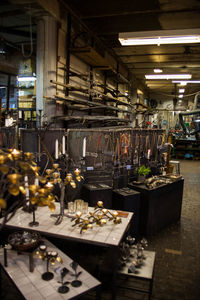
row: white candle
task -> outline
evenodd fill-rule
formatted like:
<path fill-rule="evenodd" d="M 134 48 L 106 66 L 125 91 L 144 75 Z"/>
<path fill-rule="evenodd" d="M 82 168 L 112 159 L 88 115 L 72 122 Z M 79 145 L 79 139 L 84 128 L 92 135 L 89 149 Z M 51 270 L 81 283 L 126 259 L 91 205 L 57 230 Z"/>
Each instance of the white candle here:
<path fill-rule="evenodd" d="M 65 136 L 63 136 L 62 141 L 62 154 L 65 154 Z"/>
<path fill-rule="evenodd" d="M 20 110 L 19 109 L 18 114 L 18 115 L 21 120 L 22 116 L 22 111 Z"/>
<path fill-rule="evenodd" d="M 39 185 L 39 181 L 38 178 L 35 178 L 34 184 L 38 186 Z"/>
<path fill-rule="evenodd" d="M 148 149 L 147 154 L 147 159 L 150 159 L 151 151 L 151 149 Z"/>
<path fill-rule="evenodd" d="M 56 139 L 55 144 L 55 159 L 58 159 L 58 139 Z"/>
<path fill-rule="evenodd" d="M 84 158 L 86 155 L 86 137 L 84 137 L 83 142 L 83 153 L 82 154 Z"/>
<path fill-rule="evenodd" d="M 25 186 L 26 194 L 26 198 L 28 201 L 29 197 L 29 193 L 28 184 L 29 186 L 28 180 L 28 178 L 27 174 L 24 178 Z"/>

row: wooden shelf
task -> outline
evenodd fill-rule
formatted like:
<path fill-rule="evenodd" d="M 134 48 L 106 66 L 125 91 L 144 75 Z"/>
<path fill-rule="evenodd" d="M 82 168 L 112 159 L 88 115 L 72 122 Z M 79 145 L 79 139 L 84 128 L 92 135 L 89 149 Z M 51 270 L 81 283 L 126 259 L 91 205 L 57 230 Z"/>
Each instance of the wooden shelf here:
<path fill-rule="evenodd" d="M 70 49 L 71 53 L 75 55 L 85 62 L 86 63 L 94 67 L 96 67 L 99 69 L 105 70 L 112 69 L 111 65 L 109 65 L 109 64 L 104 57 L 99 54 L 96 50 L 91 47 L 80 47 L 78 48 L 72 48 Z"/>

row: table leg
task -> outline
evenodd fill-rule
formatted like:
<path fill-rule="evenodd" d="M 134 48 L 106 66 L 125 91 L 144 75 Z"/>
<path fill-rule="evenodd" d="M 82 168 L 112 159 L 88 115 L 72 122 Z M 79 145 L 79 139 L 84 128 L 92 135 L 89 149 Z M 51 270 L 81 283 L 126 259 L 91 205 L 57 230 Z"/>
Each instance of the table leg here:
<path fill-rule="evenodd" d="M 101 286 L 98 286 L 96 289 L 96 300 L 101 300 Z"/>
<path fill-rule="evenodd" d="M 2 297 L 2 267 L 0 263 L 0 300 Z"/>
<path fill-rule="evenodd" d="M 30 253 L 29 256 L 29 271 L 32 272 L 34 271 L 33 256 L 33 253 Z"/>
<path fill-rule="evenodd" d="M 4 266 L 7 267 L 7 250 L 4 246 Z"/>
<path fill-rule="evenodd" d="M 149 300 L 151 299 L 152 292 L 153 286 L 153 279 L 150 280 L 149 294 Z"/>
<path fill-rule="evenodd" d="M 114 247 L 116 248 L 113 248 L 113 264 L 112 279 L 112 300 L 115 300 L 116 298 L 116 281 L 117 275 L 118 265 L 119 251 L 118 247 Z"/>

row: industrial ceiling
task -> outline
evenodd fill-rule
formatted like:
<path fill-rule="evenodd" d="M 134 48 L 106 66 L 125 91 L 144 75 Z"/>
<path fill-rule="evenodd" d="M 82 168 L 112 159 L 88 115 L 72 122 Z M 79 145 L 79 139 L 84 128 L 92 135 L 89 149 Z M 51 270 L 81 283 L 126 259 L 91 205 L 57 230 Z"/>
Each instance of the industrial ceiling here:
<path fill-rule="evenodd" d="M 153 68 L 162 68 L 164 74 L 180 74 L 190 73 L 192 76 L 192 80 L 200 80 L 200 44 L 189 44 L 137 46 L 122 46 L 118 40 L 118 36 L 120 32 L 138 32 L 142 31 L 192 29 L 200 28 L 200 0 L 143 0 L 139 1 L 131 0 L 103 0 L 99 1 L 89 0 L 58 0 L 63 4 L 70 8 L 78 17 L 110 51 L 112 51 L 133 75 L 145 85 L 150 98 L 165 100 L 172 99 L 176 96 L 177 85 L 170 80 L 145 80 L 145 74 L 153 74 Z M 0 36 L 17 47 L 23 42 L 26 44 L 30 39 L 30 19 L 28 15 L 24 13 L 24 8 L 28 9 L 29 2 L 34 7 L 35 3 L 41 1 L 35 0 L 16 0 L 14 1 L 0 1 Z M 200 91 L 200 84 L 188 84 L 185 88 L 184 98 L 189 99 L 185 96 L 190 94 L 193 99 L 195 93 Z M 31 21 L 32 25 L 33 39 L 36 39 L 36 22 L 33 17 Z M 17 2 L 21 4 L 17 6 Z"/>

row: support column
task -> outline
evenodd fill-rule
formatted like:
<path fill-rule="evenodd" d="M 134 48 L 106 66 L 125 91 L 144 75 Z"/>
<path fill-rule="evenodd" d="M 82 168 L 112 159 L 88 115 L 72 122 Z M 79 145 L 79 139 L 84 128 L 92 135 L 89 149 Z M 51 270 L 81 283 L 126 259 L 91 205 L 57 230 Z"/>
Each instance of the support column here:
<path fill-rule="evenodd" d="M 56 86 L 49 83 L 51 79 L 56 81 L 57 59 L 57 22 L 53 17 L 49 16 L 45 16 L 38 20 L 37 31 L 37 49 L 36 70 L 37 76 L 36 99 L 36 110 L 38 117 L 41 113 L 42 118 L 41 121 L 42 125 L 44 121 L 51 122 L 51 117 L 56 115 L 56 105 L 54 101 L 50 101 L 43 96 L 53 97 L 56 93 Z M 36 126 L 39 126 L 39 118 Z"/>

